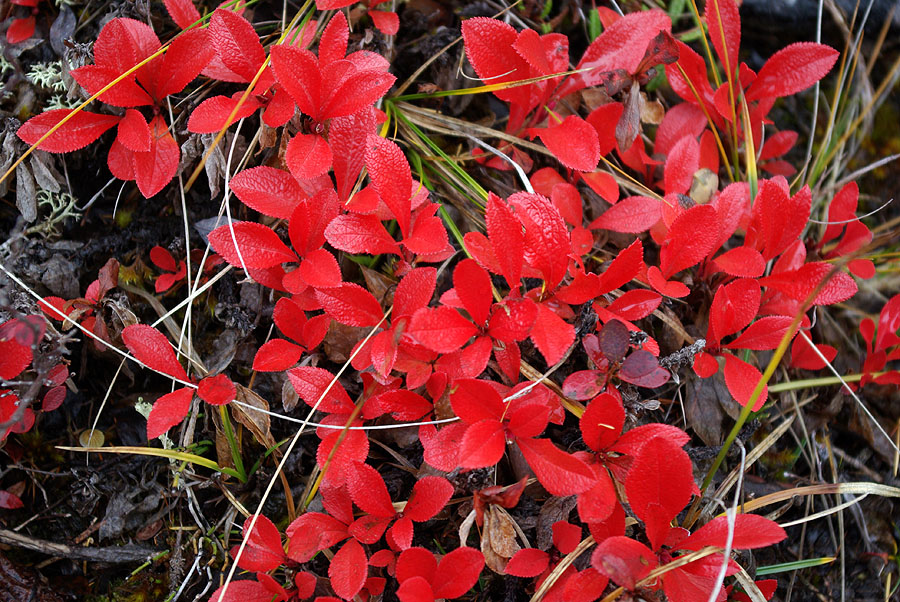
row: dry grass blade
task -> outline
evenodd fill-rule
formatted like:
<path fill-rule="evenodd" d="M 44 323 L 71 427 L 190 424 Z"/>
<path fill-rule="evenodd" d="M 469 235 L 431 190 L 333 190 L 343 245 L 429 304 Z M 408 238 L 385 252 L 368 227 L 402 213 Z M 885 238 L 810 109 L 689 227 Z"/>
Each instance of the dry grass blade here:
<path fill-rule="evenodd" d="M 577 558 L 595 543 L 593 536 L 589 536 L 581 541 L 575 549 L 564 557 L 542 583 L 531 598 L 529 602 L 540 602 L 550 589 L 560 577 Z"/>
<path fill-rule="evenodd" d="M 799 487 L 762 496 L 744 503 L 741 507 L 741 512 L 748 513 L 773 504 L 787 501 L 797 497 L 831 494 L 842 494 L 859 495 L 868 494 L 893 498 L 900 498 L 900 488 L 876 483 L 864 482 L 854 482 L 850 483 L 828 483 Z"/>

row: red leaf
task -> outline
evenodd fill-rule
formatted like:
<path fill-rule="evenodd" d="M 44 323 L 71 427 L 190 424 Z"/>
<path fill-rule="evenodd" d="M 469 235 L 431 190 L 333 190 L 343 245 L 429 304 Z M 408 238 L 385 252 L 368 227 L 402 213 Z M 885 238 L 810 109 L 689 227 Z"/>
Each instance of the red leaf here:
<path fill-rule="evenodd" d="M 622 536 L 615 536 L 604 539 L 591 555 L 591 563 L 594 568 L 617 584 L 629 590 L 634 590 L 637 583 L 646 577 L 657 565 L 656 555 L 644 545 L 632 539 Z"/>
<path fill-rule="evenodd" d="M 736 281 L 722 286 L 717 290 L 710 309 L 708 337 L 708 346 L 717 347 L 720 340 L 724 337 L 739 331 L 748 325 L 756 315 L 759 309 L 761 297 L 761 291 L 758 281 L 750 279 Z"/>
<path fill-rule="evenodd" d="M 765 316 L 753 323 L 736 339 L 724 347 L 730 349 L 769 350 L 776 348 L 793 320 L 792 316 Z"/>
<path fill-rule="evenodd" d="M 330 87 L 325 90 L 328 95 L 324 97 L 319 119 L 324 120 L 354 114 L 370 106 L 387 92 L 396 80 L 394 76 L 377 68 L 368 68 L 360 69 L 352 64 L 348 70 L 350 74 L 337 79 L 340 83 L 335 87 Z M 334 64 L 330 69 L 335 69 L 334 74 L 340 73 L 339 62 Z M 324 82 L 326 86 L 336 83 L 327 77 Z"/>
<path fill-rule="evenodd" d="M 266 58 L 265 52 L 253 27 L 245 18 L 230 10 L 218 9 L 212 15 L 209 28 L 211 42 L 219 58 L 228 69 L 248 82 L 253 79 Z"/>
<path fill-rule="evenodd" d="M 260 582 L 251 580 L 240 580 L 231 582 L 227 587 L 224 585 L 216 590 L 212 595 L 209 602 L 271 602 L 273 599 L 273 593 Z"/>
<path fill-rule="evenodd" d="M 180 160 L 180 147 L 168 131 L 168 127 L 165 121 L 160 115 L 153 119 L 149 125 L 151 133 L 151 143 L 149 152 L 134 152 L 134 173 L 136 182 L 140 191 L 145 198 L 150 198 L 162 190 L 173 178 L 178 168 Z"/>
<path fill-rule="evenodd" d="M 253 97 L 249 97 L 240 107 L 229 122 L 228 117 L 238 104 L 242 94 L 238 93 L 234 97 L 222 96 L 214 96 L 205 100 L 193 110 L 188 120 L 187 127 L 190 132 L 197 133 L 216 133 L 222 129 L 228 127 L 239 120 L 249 117 L 261 106 Z M 274 169 L 260 167 L 259 169 Z"/>
<path fill-rule="evenodd" d="M 143 364 L 149 368 L 184 381 L 188 381 L 188 377 L 184 369 L 178 361 L 172 348 L 166 336 L 151 326 L 140 324 L 134 324 L 124 328 L 122 334 L 122 340 L 134 356 Z"/>
<path fill-rule="evenodd" d="M 264 344 L 257 352 L 253 361 L 253 370 L 264 372 L 279 372 L 295 365 L 302 355 L 304 349 L 284 339 L 274 338 Z"/>
<path fill-rule="evenodd" d="M 601 84 L 605 72 L 621 69 L 633 74 L 643 59 L 650 41 L 662 31 L 670 31 L 671 22 L 668 16 L 660 10 L 632 12 L 615 22 L 591 43 L 578 64 L 578 69 L 592 68 L 590 71 L 572 76 L 563 87 L 560 96 L 564 96 L 581 88 Z"/>
<path fill-rule="evenodd" d="M 759 161 L 764 161 L 785 155 L 794 145 L 799 137 L 797 131 L 785 130 L 776 133 L 772 136 L 767 138 L 760 153 Z"/>
<path fill-rule="evenodd" d="M 378 407 L 381 412 L 390 412 L 396 420 L 410 421 L 417 420 L 434 409 L 432 404 L 422 396 L 407 390 L 393 390 L 371 397 L 367 402 L 367 408 L 370 403 Z M 389 337 L 394 333 L 386 331 Z"/>
<path fill-rule="evenodd" d="M 477 333 L 477 328 L 455 310 L 444 306 L 434 308 L 423 308 L 416 311 L 413 315 L 407 328 L 407 333 L 417 340 L 422 345 L 438 353 L 447 353 L 458 350 L 473 336 Z"/>
<path fill-rule="evenodd" d="M 603 391 L 606 386 L 606 375 L 602 372 L 598 370 L 581 370 L 569 374 L 564 381 L 562 387 L 563 393 L 566 397 L 577 400 L 588 400 L 596 396 Z"/>
<path fill-rule="evenodd" d="M 770 180 L 762 180 L 754 207 L 754 221 L 761 231 L 763 244 L 762 253 L 765 260 L 769 260 L 782 253 L 799 238 L 805 228 L 810 215 L 811 201 L 811 191 L 806 186 L 790 198 L 788 184 L 781 176 Z"/>
<path fill-rule="evenodd" d="M 265 215 L 285 219 L 289 219 L 299 202 L 306 197 L 296 180 L 287 171 L 264 166 L 241 170 L 230 181 L 230 186 L 235 195 L 247 206 Z"/>
<path fill-rule="evenodd" d="M 822 280 L 831 273 L 833 265 L 823 262 L 808 263 L 797 269 L 771 275 L 759 280 L 761 285 L 781 292 L 793 299 L 800 301 L 805 300 Z M 851 276 L 842 272 L 835 272 L 812 302 L 816 305 L 827 305 L 844 301 L 852 297 L 858 290 L 856 283 Z"/>
<path fill-rule="evenodd" d="M 368 14 L 372 19 L 373 23 L 377 29 L 386 35 L 396 35 L 399 30 L 399 17 L 396 13 L 391 11 L 369 10 Z"/>
<path fill-rule="evenodd" d="M 594 451 L 604 450 L 617 440 L 621 433 L 625 420 L 625 412 L 621 401 L 610 393 L 605 393 L 591 400 L 587 406 L 580 420 L 580 426 L 585 444 Z"/>
<path fill-rule="evenodd" d="M 538 310 L 536 319 L 530 333 L 530 337 L 550 367 L 559 361 L 575 340 L 575 332 L 573 327 L 562 319 L 554 312 L 543 304 L 536 304 Z"/>
<path fill-rule="evenodd" d="M 773 521 L 757 515 L 749 514 L 737 514 L 734 521 L 733 538 L 731 544 L 733 549 L 751 549 L 769 546 L 779 542 L 786 538 L 786 533 L 783 528 Z M 729 528 L 727 517 L 722 516 L 713 519 L 677 545 L 677 549 L 698 550 L 706 546 L 715 546 L 725 548 L 727 541 Z"/>
<path fill-rule="evenodd" d="M 472 259 L 464 259 L 454 268 L 453 279 L 454 288 L 462 304 L 475 323 L 482 325 L 486 323 L 492 302 L 490 275 Z"/>
<path fill-rule="evenodd" d="M 200 20 L 201 16 L 193 4 L 192 0 L 163 0 L 167 11 L 177 25 L 182 29 L 186 29 L 193 24 Z"/>
<path fill-rule="evenodd" d="M 545 281 L 546 288 L 553 289 L 562 281 L 566 274 L 569 262 L 568 257 L 571 251 L 571 243 L 565 223 L 559 212 L 549 199 L 540 195 L 529 193 L 514 193 L 508 200 L 511 206 L 515 208 L 519 218 L 525 227 L 525 241 L 524 260 L 532 267 L 538 270 Z M 495 253 L 499 250 L 495 243 Z M 501 248 L 504 254 L 508 251 Z"/>
<path fill-rule="evenodd" d="M 391 499 L 383 479 L 376 469 L 366 464 L 360 462 L 355 464 L 350 474 L 349 485 L 349 491 L 354 503 L 363 511 L 378 517 L 393 517 L 397 513 L 392 504 Z"/>
<path fill-rule="evenodd" d="M 505 412 L 506 407 L 500 395 L 491 382 L 477 379 L 460 379 L 454 382 L 453 389 L 450 394 L 450 402 L 454 412 L 464 423 L 473 424 L 486 419 L 501 420 Z"/>
<path fill-rule="evenodd" d="M 22 500 L 17 496 L 5 490 L 0 490 L 0 508 L 12 510 L 24 507 Z"/>
<path fill-rule="evenodd" d="M 707 0 L 705 18 L 709 31 L 710 39 L 722 64 L 727 66 L 728 73 L 735 74 L 737 69 L 741 35 L 741 23 L 737 4 L 732 0 Z"/>
<path fill-rule="evenodd" d="M 484 566 L 484 560 L 481 552 L 469 547 L 460 547 L 445 555 L 440 562 L 431 583 L 436 598 L 456 598 L 461 596 L 474 586 Z"/>
<path fill-rule="evenodd" d="M 660 202 L 652 198 L 640 196 L 633 196 L 624 198 L 608 209 L 598 218 L 592 221 L 588 227 L 592 229 L 605 229 L 618 232 L 633 233 L 644 232 L 660 220 L 661 216 Z"/>
<path fill-rule="evenodd" d="M 365 253 L 373 255 L 384 254 L 400 254 L 399 248 L 394 240 L 388 233 L 379 219 L 373 215 L 363 215 L 348 213 L 337 217 L 330 222 L 325 230 L 325 237 L 331 245 L 340 250 L 350 253 Z"/>
<path fill-rule="evenodd" d="M 288 144 L 285 156 L 285 162 L 292 175 L 299 180 L 313 179 L 328 172 L 332 163 L 332 153 L 330 148 L 321 136 L 298 134 L 292 138 Z"/>
<path fill-rule="evenodd" d="M 490 318 L 488 334 L 495 339 L 510 343 L 523 340 L 528 337 L 536 319 L 538 311 L 537 304 L 527 298 L 520 299 L 507 299 L 492 306 L 492 313 Z"/>
<path fill-rule="evenodd" d="M 139 111 L 132 109 L 128 109 L 118 126 L 117 136 L 117 140 L 129 149 L 136 152 L 146 152 L 150 150 L 151 142 L 151 135 L 149 126 L 143 116 Z"/>
<path fill-rule="evenodd" d="M 93 46 L 95 64 L 112 69 L 118 75 L 124 73 L 160 48 L 159 40 L 150 26 L 143 22 L 127 18 L 115 18 L 107 23 L 101 30 Z"/>
<path fill-rule="evenodd" d="M 791 352 L 791 360 L 790 367 L 808 370 L 818 370 L 823 368 L 827 365 L 812 348 L 804 337 L 796 337 L 792 343 Z M 828 362 L 832 362 L 835 358 L 837 354 L 837 349 L 829 345 L 819 344 L 815 345 Z"/>
<path fill-rule="evenodd" d="M 343 283 L 338 286 L 316 290 L 316 298 L 323 307 L 327 314 L 340 323 L 350 326 L 368 327 L 376 325 L 382 320 L 383 314 L 380 304 L 370 292 L 361 286 L 351 283 Z"/>
<path fill-rule="evenodd" d="M 626 248 L 621 250 L 600 276 L 600 287 L 599 294 L 605 294 L 620 287 L 629 282 L 637 275 L 643 262 L 643 249 L 640 239 L 637 239 Z"/>
<path fill-rule="evenodd" d="M 669 297 L 676 298 L 684 297 L 690 294 L 690 290 L 684 283 L 674 280 L 668 282 L 659 269 L 655 266 L 650 266 L 647 270 L 647 281 L 653 288 L 661 294 Z"/>
<path fill-rule="evenodd" d="M 114 115 L 104 115 L 82 111 L 77 113 L 42 143 L 37 147 L 41 150 L 57 153 L 65 153 L 83 148 L 98 138 L 106 131 L 118 123 L 121 118 Z M 17 135 L 25 142 L 30 145 L 34 144 L 54 126 L 73 111 L 69 109 L 56 109 L 41 113 L 30 119 L 17 130 Z"/>
<path fill-rule="evenodd" d="M 593 487 L 595 483 L 593 472 L 589 466 L 579 459 L 558 449 L 549 439 L 538 439 L 520 438 L 516 441 L 526 460 L 545 489 L 553 495 L 563 496 L 581 493 Z"/>
<path fill-rule="evenodd" d="M 684 136 L 676 143 L 668 154 L 664 171 L 664 187 L 666 194 L 684 194 L 688 192 L 691 186 L 694 174 L 699 168 L 700 146 L 692 136 Z"/>
<path fill-rule="evenodd" d="M 636 516 L 645 523 L 647 534 L 654 550 L 660 548 L 670 528 L 669 523 L 684 507 L 690 501 L 694 485 L 691 461 L 679 445 L 664 437 L 654 437 L 642 446 L 629 471 L 625 483 L 625 490 L 630 504 Z"/>
<path fill-rule="evenodd" d="M 719 224 L 716 209 L 709 205 L 697 205 L 686 211 L 677 217 L 672 224 L 666 237 L 665 245 L 660 252 L 660 270 L 666 279 L 679 272 L 697 264 L 715 250 L 719 236 Z"/>
<path fill-rule="evenodd" d="M 765 268 L 765 260 L 761 254 L 755 249 L 745 246 L 741 246 L 730 250 L 718 256 L 714 261 L 716 268 L 732 276 L 751 278 L 756 278 L 763 275 Z"/>
<path fill-rule="evenodd" d="M 212 248 L 230 264 L 237 267 L 241 267 L 242 263 L 249 268 L 268 268 L 287 262 L 297 261 L 297 257 L 281 240 L 273 230 L 261 224 L 250 222 L 242 222 L 234 221 L 231 225 L 226 224 L 215 229 L 209 234 L 209 241 Z M 232 235 L 232 227 L 234 234 L 234 238 L 238 243 L 236 249 Z"/>
<path fill-rule="evenodd" d="M 462 22 L 462 33 L 466 55 L 479 77 L 487 83 L 498 84 L 524 79 L 530 76 L 531 70 L 527 62 L 513 49 L 519 35 L 513 27 L 501 21 L 484 17 L 473 17 Z M 527 106 L 530 102 L 531 92 L 528 85 L 494 91 L 495 95 L 502 100 Z"/>
<path fill-rule="evenodd" d="M 320 109 L 322 90 L 321 78 L 317 57 L 308 50 L 291 46 L 277 45 L 271 49 L 271 59 L 273 71 L 278 81 L 290 95 L 301 111 L 316 120 L 320 119 Z"/>
<path fill-rule="evenodd" d="M 565 166 L 578 171 L 587 172 L 594 170 L 600 158 L 600 147 L 596 132 L 592 126 L 578 116 L 570 115 L 561 122 L 542 129 L 534 130 L 554 156 Z"/>
<path fill-rule="evenodd" d="M 443 477 L 426 476 L 415 483 L 412 493 L 403 512 L 404 516 L 415 522 L 423 522 L 431 519 L 441 511 L 452 496 L 454 489 L 453 485 Z"/>
<path fill-rule="evenodd" d="M 430 584 L 425 578 L 418 576 L 401 581 L 396 593 L 398 598 L 402 602 L 434 602 L 435 598 Z"/>
<path fill-rule="evenodd" d="M 582 537 L 582 527 L 569 523 L 561 519 L 552 525 L 553 541 L 554 546 L 563 554 L 567 554 L 573 551 L 581 541 Z"/>
<path fill-rule="evenodd" d="M 336 430 L 331 430 L 328 434 L 324 436 L 317 450 L 317 465 L 323 470 L 328 463 L 328 469 L 324 477 L 323 483 L 334 487 L 343 489 L 356 474 L 356 465 L 363 463 L 369 451 L 369 442 L 364 431 L 356 430 L 347 431 L 342 440 L 342 431 Z"/>
<path fill-rule="evenodd" d="M 28 346 L 22 345 L 14 340 L 0 340 L 0 378 L 7 380 L 13 379 L 23 372 L 31 362 L 33 358 L 32 349 Z"/>
<path fill-rule="evenodd" d="M 286 532 L 289 539 L 287 555 L 290 559 L 300 563 L 308 562 L 319 551 L 330 547 L 348 537 L 347 525 L 326 514 L 314 512 L 306 512 L 291 523 Z"/>
<path fill-rule="evenodd" d="M 332 254 L 324 249 L 318 249 L 308 253 L 301 263 L 298 269 L 301 277 L 308 285 L 317 288 L 327 288 L 341 285 L 341 271 L 336 259 Z"/>
<path fill-rule="evenodd" d="M 486 220 L 488 236 L 491 244 L 495 250 L 503 250 L 496 257 L 502 272 L 511 290 L 516 290 L 520 283 L 525 239 L 521 224 L 507 204 L 494 194 L 490 192 L 486 209 Z M 467 23 L 474 20 L 470 19 Z"/>
<path fill-rule="evenodd" d="M 458 447 L 458 465 L 466 469 L 482 468 L 495 465 L 502 457 L 505 451 L 506 443 L 506 437 L 502 423 L 494 419 L 485 419 L 468 427 Z"/>
<path fill-rule="evenodd" d="M 397 220 L 404 238 L 408 237 L 411 217 L 411 194 L 413 184 L 409 165 L 400 147 L 388 140 L 379 136 L 370 136 L 367 141 L 367 149 L 365 155 L 365 163 L 374 187 L 382 201 L 386 204 Z"/>
<path fill-rule="evenodd" d="M 168 394 L 159 397 L 153 405 L 147 420 L 147 434 L 148 442 L 160 436 L 170 428 L 178 424 L 187 416 L 194 393 L 193 389 L 185 387 Z"/>
<path fill-rule="evenodd" d="M 291 383 L 300 398 L 311 407 L 315 407 L 323 412 L 329 413 L 350 414 L 356 407 L 342 386 L 338 382 L 325 393 L 334 377 L 331 373 L 324 369 L 315 367 L 302 366 L 290 369 L 287 373 Z M 316 406 L 318 399 L 324 395 L 322 401 Z"/>
<path fill-rule="evenodd" d="M 198 28 L 183 33 L 172 40 L 168 50 L 164 56 L 157 61 L 153 61 L 150 65 L 157 68 L 154 76 L 148 84 L 148 91 L 159 101 L 170 95 L 180 93 L 189 83 L 195 79 L 211 60 L 215 53 L 209 42 L 209 32 Z"/>
<path fill-rule="evenodd" d="M 397 560 L 396 567 L 396 576 L 398 581 L 403 583 L 411 579 L 418 578 L 422 579 L 430 583 L 434 578 L 438 564 L 433 554 L 424 548 L 418 547 L 414 547 L 403 551 Z"/>
<path fill-rule="evenodd" d="M 199 397 L 212 405 L 223 405 L 228 403 L 235 399 L 236 393 L 235 387 L 231 380 L 223 374 L 203 378 L 199 383 L 197 392 Z"/>
<path fill-rule="evenodd" d="M 344 58 L 347 52 L 347 47 L 349 36 L 349 28 L 346 16 L 342 13 L 335 13 L 326 26 L 322 34 L 318 49 L 319 60 L 322 67 Z"/>
<path fill-rule="evenodd" d="M 749 403 L 752 393 L 760 380 L 762 379 L 762 375 L 757 368 L 742 360 L 730 354 L 726 354 L 724 371 L 725 381 L 730 393 L 741 405 L 745 406 Z M 752 409 L 754 411 L 761 409 L 767 400 L 767 386 L 763 386 L 762 391 Z"/>
<path fill-rule="evenodd" d="M 13 20 L 6 32 L 6 39 L 8 44 L 16 44 L 29 38 L 34 34 L 36 23 L 34 15 L 29 17 L 20 18 Z"/>
<path fill-rule="evenodd" d="M 48 390 L 45 394 L 41 402 L 41 407 L 42 411 L 47 412 L 52 411 L 59 408 L 66 399 L 67 392 L 67 388 L 61 384 Z"/>
<path fill-rule="evenodd" d="M 547 552 L 533 548 L 525 548 L 518 550 L 509 561 L 505 569 L 506 574 L 524 578 L 536 577 L 545 571 L 549 564 L 549 557 Z"/>
<path fill-rule="evenodd" d="M 433 296 L 436 284 L 437 272 L 434 268 L 415 268 L 405 275 L 397 286 L 394 296 L 394 302 L 393 319 L 412 314 L 417 310 L 427 306 Z"/>
<path fill-rule="evenodd" d="M 839 55 L 837 51 L 825 45 L 809 42 L 799 42 L 791 44 L 775 53 L 762 67 L 746 94 L 747 101 L 751 101 L 766 98 L 788 96 L 806 89 L 822 78 L 831 70 Z"/>
<path fill-rule="evenodd" d="M 251 532 L 250 528 L 253 516 L 247 518 L 243 526 L 243 536 L 247 542 L 238 562 L 238 566 L 246 570 L 266 572 L 279 567 L 285 558 L 279 531 L 275 525 L 267 518 L 261 515 L 256 515 L 256 519 Z M 233 557 L 236 556 L 239 546 L 235 546 L 231 552 Z"/>
<path fill-rule="evenodd" d="M 350 539 L 335 555 L 329 565 L 328 573 L 331 580 L 331 586 L 335 593 L 344 600 L 350 600 L 360 592 L 366 580 L 368 559 L 362 546 L 354 539 Z"/>
<path fill-rule="evenodd" d="M 654 291 L 645 289 L 634 289 L 627 292 L 607 306 L 607 310 L 626 320 L 632 321 L 640 319 L 645 317 L 652 313 L 660 304 L 662 300 L 660 294 Z"/>
<path fill-rule="evenodd" d="M 347 116 L 334 118 L 331 122 L 328 131 L 328 143 L 332 150 L 334 173 L 340 199 L 346 201 L 349 197 L 365 161 L 366 142 L 369 136 L 375 133 L 375 115 L 373 110 L 369 109 Z"/>

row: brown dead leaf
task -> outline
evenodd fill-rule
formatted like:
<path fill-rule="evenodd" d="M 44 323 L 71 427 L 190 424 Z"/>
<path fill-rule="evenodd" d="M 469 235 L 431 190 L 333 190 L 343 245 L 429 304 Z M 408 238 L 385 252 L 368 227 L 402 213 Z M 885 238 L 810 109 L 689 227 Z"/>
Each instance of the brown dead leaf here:
<path fill-rule="evenodd" d="M 486 565 L 492 570 L 500 574 L 505 574 L 505 568 L 509 560 L 520 548 L 516 540 L 516 532 L 511 518 L 505 513 L 499 512 L 496 506 L 489 506 L 484 513 L 484 522 L 481 540 L 481 551 L 484 556 Z"/>
<path fill-rule="evenodd" d="M 393 302 L 393 289 L 397 282 L 380 272 L 363 267 L 361 269 L 368 289 L 383 306 L 390 306 Z"/>
<path fill-rule="evenodd" d="M 230 404 L 231 412 L 234 419 L 248 429 L 257 441 L 267 449 L 272 448 L 277 445 L 270 431 L 271 421 L 269 415 L 237 404 Z M 251 390 L 239 384 L 235 384 L 236 392 L 236 400 L 248 405 L 268 411 L 269 407 L 267 401 Z"/>
<path fill-rule="evenodd" d="M 731 396 L 720 378 L 714 377 L 705 379 L 690 379 L 687 384 L 684 406 L 686 422 L 707 446 L 720 446 L 724 439 L 723 422 L 725 415 L 722 405 L 725 398 L 731 403 Z"/>
<path fill-rule="evenodd" d="M 352 352 L 354 346 L 368 334 L 369 328 L 349 326 L 332 321 L 328 331 L 323 342 L 323 348 L 328 358 L 333 362 L 340 364 L 346 362 Z"/>
<path fill-rule="evenodd" d="M 565 497 L 551 497 L 542 507 L 538 517 L 536 529 L 537 534 L 536 547 L 541 550 L 549 550 L 553 543 L 552 536 L 552 525 L 560 521 L 568 521 L 569 517 L 577 502 L 576 496 L 567 496 Z"/>

